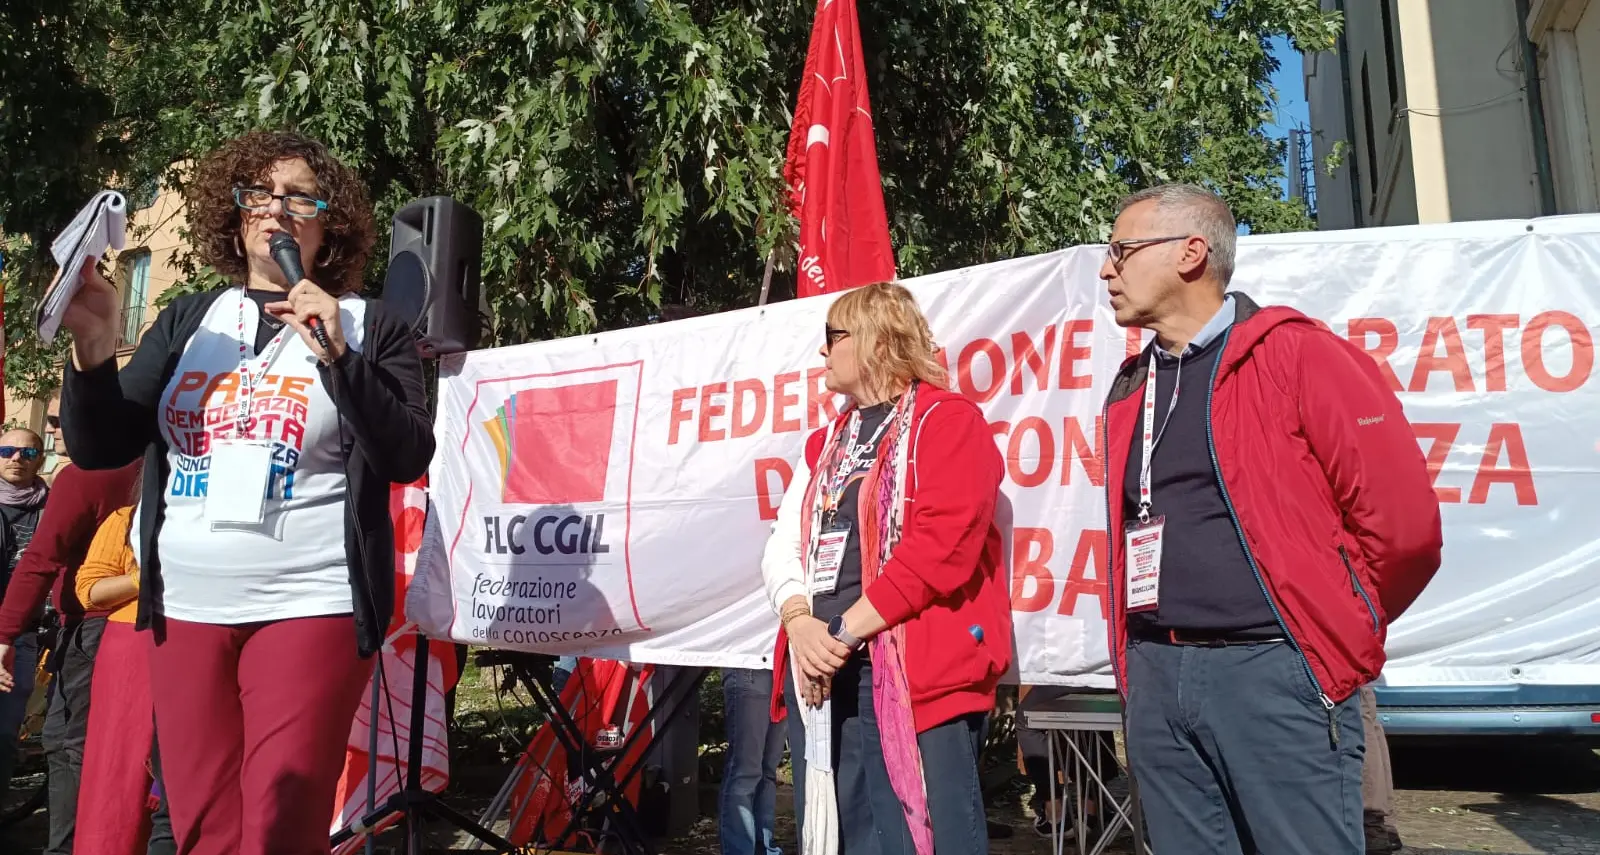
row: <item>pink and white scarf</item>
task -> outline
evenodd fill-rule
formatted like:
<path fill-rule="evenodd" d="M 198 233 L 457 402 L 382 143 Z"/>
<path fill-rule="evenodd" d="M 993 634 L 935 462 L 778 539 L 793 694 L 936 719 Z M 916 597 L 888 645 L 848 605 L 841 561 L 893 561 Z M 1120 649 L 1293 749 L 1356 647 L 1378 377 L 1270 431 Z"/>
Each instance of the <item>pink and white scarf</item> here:
<path fill-rule="evenodd" d="M 876 635 L 867 645 L 873 668 L 873 696 L 882 747 L 892 787 L 901 804 L 917 855 L 933 855 L 933 843 L 923 770 L 905 664 L 905 626 L 898 625 Z M 903 529 L 912 417 L 915 410 L 916 382 L 897 403 L 877 456 L 863 480 L 858 495 L 863 590 L 869 589 L 889 560 Z M 813 759 L 808 750 L 805 789 L 805 828 L 801 830 L 803 855 L 833 855 L 838 852 L 837 803 L 830 755 Z M 826 494 L 822 477 L 814 476 L 802 508 L 802 564 L 808 591 L 812 565 L 823 522 Z M 846 431 L 831 434 L 813 471 L 820 474 L 835 472 L 847 451 Z M 812 726 L 831 728 L 831 700 L 820 711 L 806 711 L 807 743 L 828 750 L 830 739 L 810 739 Z M 797 697 L 801 697 L 798 670 L 794 668 Z"/>

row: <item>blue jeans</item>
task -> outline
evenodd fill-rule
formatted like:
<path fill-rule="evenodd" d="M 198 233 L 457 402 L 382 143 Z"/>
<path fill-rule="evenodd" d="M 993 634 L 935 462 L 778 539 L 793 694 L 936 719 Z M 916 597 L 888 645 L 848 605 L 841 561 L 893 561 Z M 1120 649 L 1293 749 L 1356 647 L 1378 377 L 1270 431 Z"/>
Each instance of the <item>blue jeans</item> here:
<path fill-rule="evenodd" d="M 13 673 L 15 684 L 10 693 L 0 693 L 0 802 L 7 795 L 19 748 L 18 738 L 26 713 L 26 706 L 35 689 L 35 675 L 38 659 L 38 634 L 26 629 L 15 641 Z"/>
<path fill-rule="evenodd" d="M 835 785 L 839 814 L 841 855 L 915 855 L 903 808 L 889 781 L 872 694 L 872 667 L 865 652 L 858 652 L 835 676 L 832 688 Z M 988 714 L 968 714 L 937 725 L 918 735 L 935 855 L 988 855 L 987 824 L 979 775 L 979 757 L 986 732 Z M 787 681 L 783 691 L 789 711 L 791 762 L 795 779 L 796 827 L 804 828 L 805 735 L 791 681 Z"/>
<path fill-rule="evenodd" d="M 777 776 L 786 741 L 784 726 L 771 722 L 772 671 L 768 670 L 722 669 L 722 678 L 728 747 L 719 804 L 719 833 L 722 855 L 781 855 L 782 850 L 774 843 Z"/>
<path fill-rule="evenodd" d="M 1139 789 L 1149 841 L 1156 855 L 1251 855 L 1361 855 L 1364 851 L 1362 803 L 1363 729 L 1357 695 L 1335 705 L 1329 717 L 1298 654 L 1285 641 L 1213 648 L 1134 640 L 1127 651 L 1127 745 L 1131 771 Z"/>
<path fill-rule="evenodd" d="M 578 656 L 561 656 L 553 667 L 552 672 L 552 685 L 558 695 L 563 691 L 566 684 L 577 667 Z"/>

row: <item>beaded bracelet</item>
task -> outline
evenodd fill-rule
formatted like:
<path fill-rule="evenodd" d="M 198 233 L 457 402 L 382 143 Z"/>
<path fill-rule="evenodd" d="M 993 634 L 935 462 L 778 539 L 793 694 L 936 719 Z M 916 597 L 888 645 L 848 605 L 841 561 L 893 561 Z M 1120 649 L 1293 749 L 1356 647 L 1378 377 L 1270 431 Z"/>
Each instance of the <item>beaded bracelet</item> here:
<path fill-rule="evenodd" d="M 791 606 L 782 613 L 780 617 L 780 623 L 786 628 L 788 623 L 797 617 L 811 614 L 808 606 Z"/>

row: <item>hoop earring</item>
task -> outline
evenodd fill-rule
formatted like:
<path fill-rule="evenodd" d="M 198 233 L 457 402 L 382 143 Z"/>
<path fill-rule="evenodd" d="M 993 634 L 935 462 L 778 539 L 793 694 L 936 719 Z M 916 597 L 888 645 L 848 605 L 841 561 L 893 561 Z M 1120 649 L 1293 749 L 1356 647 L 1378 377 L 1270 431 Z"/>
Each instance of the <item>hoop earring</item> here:
<path fill-rule="evenodd" d="M 245 254 L 239 233 L 235 232 L 232 238 L 232 247 L 235 253 L 241 260 L 245 259 Z"/>
<path fill-rule="evenodd" d="M 315 262 L 315 266 L 319 268 L 324 268 L 329 266 L 334 262 L 335 258 L 334 253 L 329 245 L 325 244 L 319 249 Z"/>

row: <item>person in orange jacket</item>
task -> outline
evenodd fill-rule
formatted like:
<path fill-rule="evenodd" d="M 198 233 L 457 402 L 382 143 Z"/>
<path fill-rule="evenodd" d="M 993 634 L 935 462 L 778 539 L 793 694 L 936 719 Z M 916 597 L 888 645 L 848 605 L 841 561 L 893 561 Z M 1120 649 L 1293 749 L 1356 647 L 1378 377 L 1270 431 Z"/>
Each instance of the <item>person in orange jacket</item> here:
<path fill-rule="evenodd" d="M 176 850 L 164 804 L 151 813 L 154 714 L 150 691 L 148 646 L 134 631 L 140 578 L 129 534 L 134 510 L 130 505 L 113 512 L 100 526 L 75 577 L 75 597 L 89 610 L 109 610 L 96 659 L 76 819 L 75 855 L 143 855 Z"/>

